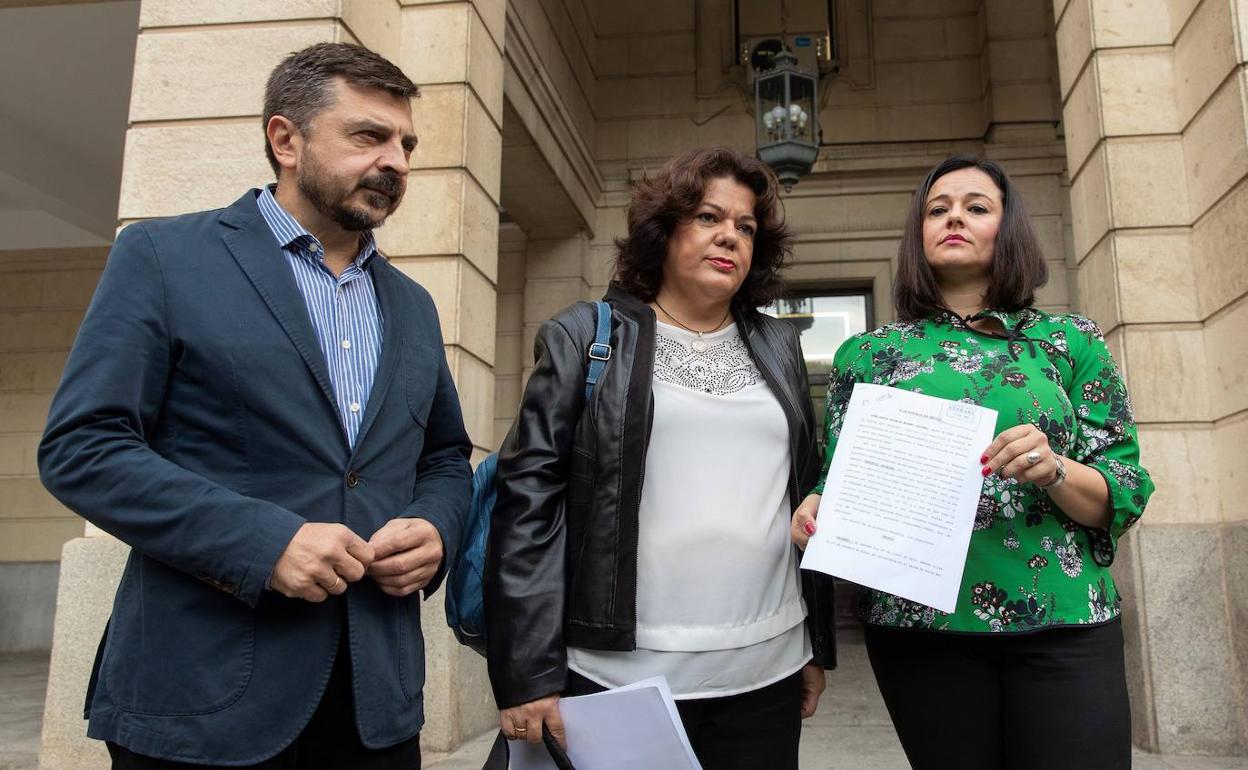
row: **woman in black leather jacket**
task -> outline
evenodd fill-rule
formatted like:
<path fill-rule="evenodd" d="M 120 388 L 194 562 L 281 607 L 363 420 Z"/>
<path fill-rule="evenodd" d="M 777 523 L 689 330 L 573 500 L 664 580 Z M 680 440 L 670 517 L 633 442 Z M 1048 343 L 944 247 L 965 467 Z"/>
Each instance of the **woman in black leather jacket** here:
<path fill-rule="evenodd" d="M 835 657 L 830 577 L 799 572 L 788 532 L 790 517 L 817 480 L 819 466 L 804 362 L 794 327 L 757 311 L 780 295 L 778 272 L 789 249 L 775 177 L 764 164 L 731 149 L 715 148 L 688 152 L 635 186 L 610 291 L 612 355 L 589 403 L 583 398 L 588 345 L 594 340 L 595 311 L 589 303 L 573 305 L 542 325 L 535 344 L 535 363 L 515 422 L 499 454 L 498 488 L 485 575 L 489 669 L 504 735 L 540 743 L 544 724 L 563 741 L 557 700 L 664 674 L 669 682 L 694 749 L 705 768 L 796 768 L 800 718 L 812 715 Z"/>

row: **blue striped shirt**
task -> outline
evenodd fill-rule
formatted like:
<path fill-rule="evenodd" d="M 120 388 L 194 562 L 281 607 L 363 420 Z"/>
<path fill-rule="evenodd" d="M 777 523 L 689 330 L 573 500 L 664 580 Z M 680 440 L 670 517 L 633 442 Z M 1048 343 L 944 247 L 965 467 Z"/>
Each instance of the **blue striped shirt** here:
<path fill-rule="evenodd" d="M 259 210 L 278 242 L 304 299 L 328 369 L 341 420 L 350 446 L 354 446 L 368 400 L 381 350 L 383 323 L 371 274 L 366 269 L 369 261 L 378 254 L 371 231 L 362 232 L 360 252 L 339 277 L 334 275 L 325 264 L 323 245 L 293 218 L 276 200 L 270 188 L 266 187 L 256 196 Z"/>

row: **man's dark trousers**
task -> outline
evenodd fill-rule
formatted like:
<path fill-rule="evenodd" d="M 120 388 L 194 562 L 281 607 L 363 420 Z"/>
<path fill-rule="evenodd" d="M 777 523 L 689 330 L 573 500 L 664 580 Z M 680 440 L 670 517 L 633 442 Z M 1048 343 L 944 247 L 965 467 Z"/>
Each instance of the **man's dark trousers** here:
<path fill-rule="evenodd" d="M 355 446 L 347 442 L 308 312 L 290 270 L 250 191 L 226 209 L 134 224 L 121 231 L 71 353 L 39 454 L 44 483 L 67 505 L 132 547 L 92 676 L 87 702 L 88 734 L 148 757 L 205 765 L 243 766 L 268 760 L 292 744 L 314 717 L 337 658 L 350 676 L 353 722 L 362 746 L 377 750 L 412 740 L 423 725 L 424 658 L 418 596 L 391 598 L 366 577 L 336 600 L 313 604 L 265 590 L 273 566 L 297 529 L 307 521 L 342 523 L 366 540 L 393 517 L 424 517 L 437 528 L 445 548 L 444 566 L 453 560 L 470 489 L 469 444 L 442 345 L 436 310 L 427 292 L 380 257 L 369 262 L 384 323 L 380 360 Z M 425 590 L 437 588 L 440 572 Z"/>

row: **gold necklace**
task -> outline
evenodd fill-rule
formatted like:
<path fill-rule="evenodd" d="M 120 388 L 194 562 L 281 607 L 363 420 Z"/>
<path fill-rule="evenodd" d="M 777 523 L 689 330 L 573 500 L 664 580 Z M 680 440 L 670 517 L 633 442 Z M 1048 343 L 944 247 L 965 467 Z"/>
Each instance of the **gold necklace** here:
<path fill-rule="evenodd" d="M 703 353 L 709 348 L 709 343 L 704 338 L 704 334 L 714 332 L 721 328 L 727 320 L 731 311 L 731 304 L 729 306 L 720 322 L 710 330 L 704 331 L 697 330 L 689 327 L 668 311 L 660 304 L 656 298 L 653 303 L 668 317 L 683 329 L 696 335 L 696 338 L 691 342 L 690 347 L 696 352 Z"/>

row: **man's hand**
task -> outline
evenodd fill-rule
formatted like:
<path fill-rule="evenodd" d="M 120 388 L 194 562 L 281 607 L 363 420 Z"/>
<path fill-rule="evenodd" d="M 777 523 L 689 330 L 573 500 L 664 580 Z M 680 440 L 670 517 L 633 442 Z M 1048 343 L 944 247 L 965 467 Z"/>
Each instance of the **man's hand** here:
<path fill-rule="evenodd" d="M 527 741 L 536 745 L 543 741 L 543 724 L 547 727 L 560 745 L 566 750 L 567 746 L 565 732 L 558 706 L 560 694 L 555 694 L 500 711 L 500 727 L 505 736 L 510 739 Z"/>
<path fill-rule="evenodd" d="M 374 548 L 343 524 L 308 522 L 300 527 L 274 566 L 270 582 L 271 588 L 291 598 L 299 598 L 314 602 L 324 601 L 331 594 L 345 593 L 348 584 L 360 580 L 374 559 Z"/>
<path fill-rule="evenodd" d="M 826 672 L 820 664 L 810 663 L 802 668 L 802 685 L 801 716 L 804 720 L 814 715 L 816 711 L 820 697 L 826 687 Z"/>
<path fill-rule="evenodd" d="M 389 521 L 370 538 L 369 544 L 373 547 L 376 559 L 366 571 L 386 594 L 398 597 L 406 596 L 426 586 L 437 572 L 443 558 L 443 546 L 440 534 L 434 526 L 426 520 L 417 518 L 402 518 Z"/>

